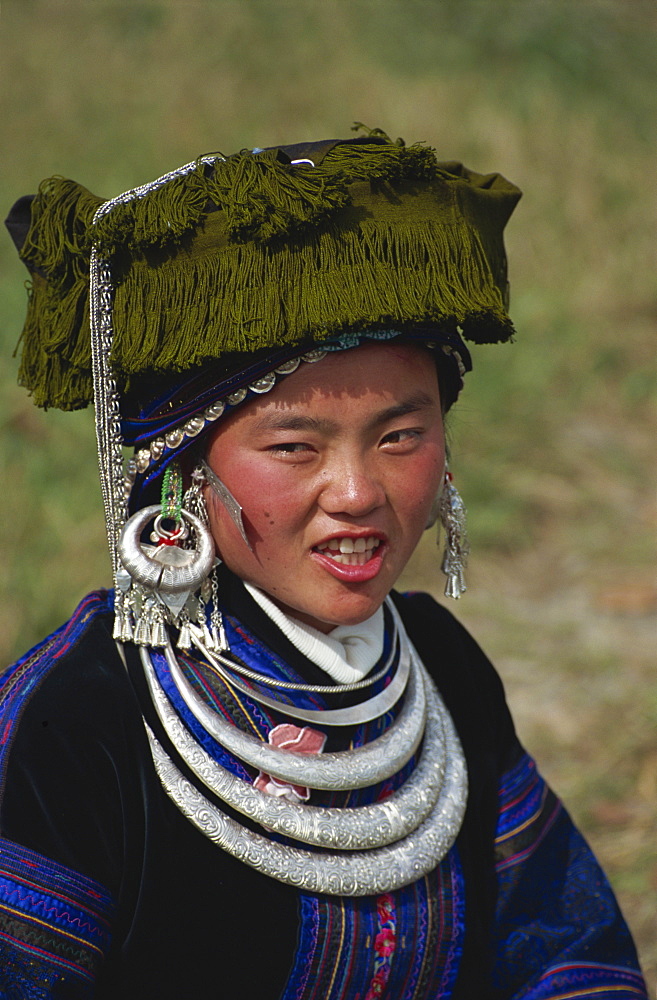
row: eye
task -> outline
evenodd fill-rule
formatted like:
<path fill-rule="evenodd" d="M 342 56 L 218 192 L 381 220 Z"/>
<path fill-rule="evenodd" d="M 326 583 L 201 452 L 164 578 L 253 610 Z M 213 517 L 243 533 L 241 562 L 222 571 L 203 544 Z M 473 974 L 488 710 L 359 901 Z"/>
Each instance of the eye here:
<path fill-rule="evenodd" d="M 313 451 L 310 445 L 304 442 L 281 442 L 270 446 L 268 450 L 273 453 L 285 455 L 290 454 L 296 454 Z"/>
<path fill-rule="evenodd" d="M 417 428 L 405 428 L 388 432 L 381 440 L 381 446 L 387 446 L 401 448 L 412 446 L 422 437 L 423 431 Z"/>

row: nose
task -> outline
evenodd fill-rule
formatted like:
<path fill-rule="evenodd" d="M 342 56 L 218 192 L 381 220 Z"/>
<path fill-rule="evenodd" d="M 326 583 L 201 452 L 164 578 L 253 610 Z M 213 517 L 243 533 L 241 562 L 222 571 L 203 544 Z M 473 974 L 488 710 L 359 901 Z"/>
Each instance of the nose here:
<path fill-rule="evenodd" d="M 342 453 L 329 467 L 324 469 L 323 483 L 319 498 L 320 507 L 327 513 L 335 516 L 344 515 L 355 518 L 365 516 L 386 503 L 386 492 L 380 477 L 375 468 L 370 468 L 361 455 L 346 456 Z"/>

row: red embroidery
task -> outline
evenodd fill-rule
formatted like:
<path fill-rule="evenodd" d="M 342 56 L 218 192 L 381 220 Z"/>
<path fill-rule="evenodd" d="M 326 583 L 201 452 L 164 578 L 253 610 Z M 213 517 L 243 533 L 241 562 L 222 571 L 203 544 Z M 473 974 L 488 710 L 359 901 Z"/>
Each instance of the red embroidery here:
<path fill-rule="evenodd" d="M 240 627 L 236 627 L 235 631 L 240 635 L 242 639 L 250 645 L 255 645 L 255 640 L 246 634 Z"/>
<path fill-rule="evenodd" d="M 394 952 L 396 940 L 395 933 L 392 928 L 386 927 L 381 930 L 376 936 L 374 944 L 375 950 L 379 956 L 389 956 Z"/>
<path fill-rule="evenodd" d="M 375 971 L 368 990 L 365 996 L 365 1000 L 378 1000 L 382 995 L 391 973 L 391 957 L 394 953 L 396 945 L 396 914 L 394 897 L 389 893 L 377 897 L 377 913 L 380 929 L 374 940 L 374 950 L 375 954 L 374 967 Z"/>

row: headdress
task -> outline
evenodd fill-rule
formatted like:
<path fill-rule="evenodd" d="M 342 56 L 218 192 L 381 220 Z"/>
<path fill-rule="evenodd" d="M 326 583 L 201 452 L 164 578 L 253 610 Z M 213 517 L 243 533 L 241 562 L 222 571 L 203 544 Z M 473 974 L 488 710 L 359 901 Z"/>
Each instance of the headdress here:
<path fill-rule="evenodd" d="M 38 194 L 18 201 L 6 222 L 32 277 L 19 376 L 39 406 L 72 409 L 87 406 L 95 397 L 116 395 L 122 443 L 137 450 L 131 468 L 133 509 L 153 499 L 143 490 L 221 414 L 253 392 L 265 391 L 304 355 L 314 358 L 316 350 L 359 343 L 363 336 L 405 336 L 440 346 L 446 408 L 454 401 L 471 360 L 462 338 L 483 344 L 511 339 L 513 328 L 507 313 L 508 285 L 502 230 L 519 198 L 519 189 L 498 174 L 480 175 L 453 161 L 438 161 L 432 149 L 419 144 L 408 146 L 378 133 L 352 138 L 202 156 L 154 181 L 105 202 L 74 181 L 55 176 L 43 182 Z M 117 467 L 116 440 L 100 442 L 102 464 Z M 102 376 L 93 360 L 93 337 L 106 369 Z"/>

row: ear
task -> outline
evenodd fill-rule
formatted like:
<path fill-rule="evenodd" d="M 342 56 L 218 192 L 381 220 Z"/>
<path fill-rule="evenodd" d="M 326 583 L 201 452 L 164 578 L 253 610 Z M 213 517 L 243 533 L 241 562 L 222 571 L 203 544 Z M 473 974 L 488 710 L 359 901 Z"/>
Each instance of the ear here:
<path fill-rule="evenodd" d="M 445 449 L 446 453 L 445 458 L 445 467 L 442 482 L 436 494 L 431 507 L 428 520 L 424 530 L 427 530 L 435 525 L 439 515 L 441 499 L 447 482 L 451 481 L 451 475 L 448 470 L 449 450 L 446 443 Z"/>

